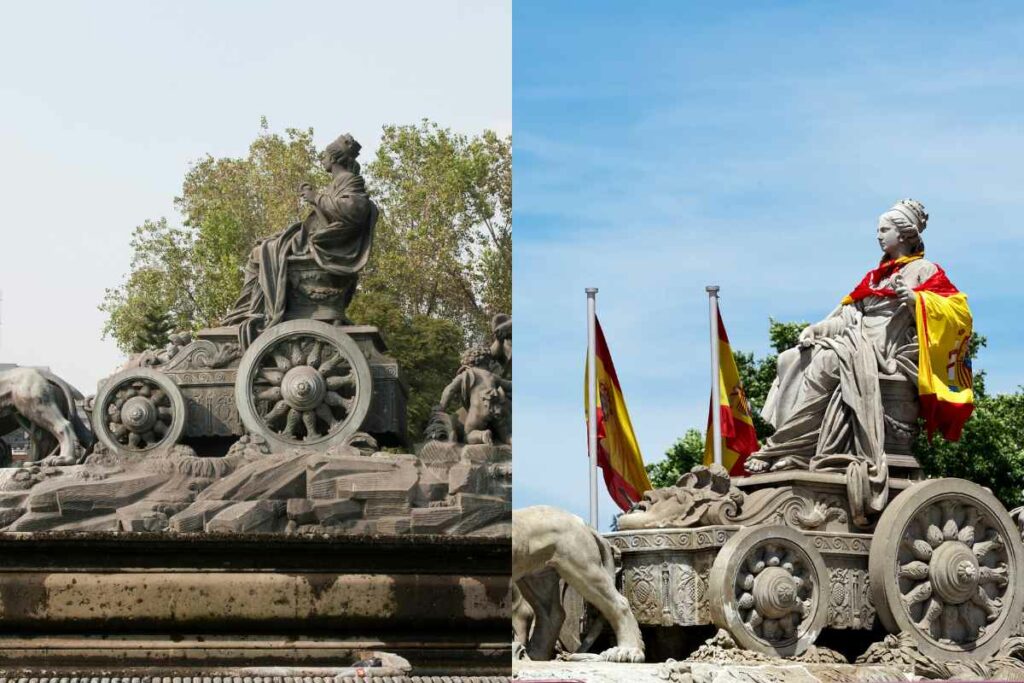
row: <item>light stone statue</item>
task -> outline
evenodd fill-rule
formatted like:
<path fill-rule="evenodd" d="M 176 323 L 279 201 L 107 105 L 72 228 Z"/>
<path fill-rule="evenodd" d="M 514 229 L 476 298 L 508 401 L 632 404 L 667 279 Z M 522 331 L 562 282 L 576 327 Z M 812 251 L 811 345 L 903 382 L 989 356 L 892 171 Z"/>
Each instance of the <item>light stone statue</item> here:
<path fill-rule="evenodd" d="M 535 620 L 533 635 L 527 653 L 531 659 L 550 659 L 566 613 L 561 605 L 557 578 L 550 575 L 551 569 L 605 617 L 615 633 L 616 646 L 602 653 L 600 659 L 616 662 L 644 662 L 644 646 L 637 621 L 630 609 L 628 601 L 616 589 L 614 583 L 614 551 L 608 542 L 576 516 L 557 508 L 546 506 L 534 506 L 513 511 L 512 583 L 517 585 L 534 612 Z"/>
<path fill-rule="evenodd" d="M 913 290 L 937 273 L 937 265 L 921 257 L 903 264 L 902 258 L 924 255 L 924 244 L 921 236 L 927 225 L 928 215 L 919 201 L 901 200 L 878 218 L 877 239 L 883 252 L 880 281 L 872 285 L 875 289 L 891 288 L 897 297 L 869 296 L 853 303 L 838 306 L 827 318 L 806 328 L 800 335 L 798 346 L 779 355 L 777 376 L 761 414 L 777 431 L 746 463 L 750 473 L 806 468 L 815 471 L 845 471 L 860 482 L 865 492 L 864 512 L 878 513 L 885 505 L 887 494 L 887 465 L 885 451 L 885 414 L 893 406 L 883 406 L 881 380 L 902 379 L 906 390 L 901 402 L 913 404 L 916 415 L 917 342 Z"/>

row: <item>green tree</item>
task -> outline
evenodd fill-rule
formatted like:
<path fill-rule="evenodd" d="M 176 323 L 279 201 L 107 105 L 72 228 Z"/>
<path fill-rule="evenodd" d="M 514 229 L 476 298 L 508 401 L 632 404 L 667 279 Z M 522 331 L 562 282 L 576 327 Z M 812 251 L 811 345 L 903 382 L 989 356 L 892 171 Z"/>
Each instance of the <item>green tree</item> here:
<path fill-rule="evenodd" d="M 386 126 L 376 157 L 366 168 L 372 195 L 382 210 L 375 237 L 379 255 L 365 269 L 360 286 L 367 292 L 390 292 L 405 315 L 439 317 L 456 322 L 479 341 L 487 334 L 492 314 L 511 311 L 511 141 L 489 131 L 472 139 L 425 120 L 417 126 Z"/>
<path fill-rule="evenodd" d="M 652 485 L 656 488 L 674 485 L 680 476 L 702 462 L 705 446 L 704 432 L 695 428 L 690 428 L 678 439 L 668 449 L 663 460 L 645 466 Z"/>
<path fill-rule="evenodd" d="M 141 331 L 139 335 L 133 342 L 133 348 L 136 353 L 141 352 L 147 349 L 158 349 L 167 345 L 169 341 L 169 336 L 172 331 L 172 323 L 168 314 L 156 311 L 145 312 Z"/>
<path fill-rule="evenodd" d="M 365 168 L 371 195 L 381 208 L 371 260 L 361 276 L 360 289 L 348 313 L 354 322 L 377 325 L 402 369 L 410 390 L 410 430 L 414 437 L 422 430 L 433 404 L 458 367 L 458 354 L 467 342 L 484 340 L 492 314 L 511 311 L 511 140 L 488 131 L 470 138 L 425 120 L 416 126 L 386 126 L 375 158 Z M 321 188 L 330 179 L 320 167 L 312 129 L 286 129 L 283 135 L 271 132 L 265 119 L 245 158 L 203 157 L 188 170 L 175 205 L 183 221 L 179 227 L 163 218 L 140 225 L 132 234 L 132 267 L 120 286 L 108 290 L 100 307 L 107 315 L 104 330 L 126 352 L 136 351 L 150 313 L 166 316 L 174 330 L 192 330 L 218 324 L 239 296 L 244 266 L 255 241 L 278 232 L 306 215 L 296 196 L 302 182 Z"/>

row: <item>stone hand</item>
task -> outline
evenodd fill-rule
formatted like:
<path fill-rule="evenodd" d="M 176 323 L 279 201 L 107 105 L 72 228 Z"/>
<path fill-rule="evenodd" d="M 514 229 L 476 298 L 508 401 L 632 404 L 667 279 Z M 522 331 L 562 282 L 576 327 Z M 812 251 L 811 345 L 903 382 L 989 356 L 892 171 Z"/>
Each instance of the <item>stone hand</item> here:
<path fill-rule="evenodd" d="M 800 348 L 808 348 L 813 346 L 815 340 L 818 335 L 815 325 L 809 325 L 802 330 L 798 338 L 798 344 Z"/>
<path fill-rule="evenodd" d="M 303 200 L 309 203 L 315 203 L 316 193 L 312 186 L 307 183 L 303 183 L 300 187 L 300 195 Z"/>
<path fill-rule="evenodd" d="M 913 309 L 915 302 L 915 297 L 913 291 L 906 283 L 900 274 L 898 274 L 893 278 L 892 287 L 896 293 L 898 298 L 904 302 L 909 308 Z"/>

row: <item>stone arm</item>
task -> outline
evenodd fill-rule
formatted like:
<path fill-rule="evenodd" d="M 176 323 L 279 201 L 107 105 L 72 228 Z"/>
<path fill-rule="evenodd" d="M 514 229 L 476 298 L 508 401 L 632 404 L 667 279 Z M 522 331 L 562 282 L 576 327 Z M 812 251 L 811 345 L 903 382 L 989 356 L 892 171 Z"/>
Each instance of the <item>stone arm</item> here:
<path fill-rule="evenodd" d="M 447 410 L 454 396 L 462 394 L 465 381 L 464 372 L 460 372 L 456 376 L 445 388 L 442 393 L 438 406 L 442 412 Z"/>
<path fill-rule="evenodd" d="M 799 345 L 806 346 L 812 344 L 815 339 L 834 337 L 847 327 L 849 323 L 847 314 L 853 311 L 843 311 L 849 307 L 853 308 L 854 304 L 840 304 L 822 320 L 807 327 L 802 331 L 799 337 Z"/>
<path fill-rule="evenodd" d="M 330 223 L 339 222 L 346 218 L 354 222 L 364 221 L 369 214 L 369 198 L 364 194 L 344 191 L 336 194 L 329 189 L 318 193 L 313 198 L 313 203 L 316 207 Z"/>

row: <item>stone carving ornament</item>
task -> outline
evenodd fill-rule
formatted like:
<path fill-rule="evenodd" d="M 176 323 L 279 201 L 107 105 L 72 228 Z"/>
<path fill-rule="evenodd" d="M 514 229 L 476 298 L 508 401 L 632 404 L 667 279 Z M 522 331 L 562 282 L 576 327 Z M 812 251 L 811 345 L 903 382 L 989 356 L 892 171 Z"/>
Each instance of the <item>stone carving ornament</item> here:
<path fill-rule="evenodd" d="M 728 473 L 721 465 L 701 466 L 696 467 L 679 479 L 676 486 L 647 491 L 641 500 L 629 511 L 618 518 L 617 526 L 621 530 L 670 527 L 679 528 L 733 523 L 743 504 L 746 495 L 732 484 Z"/>
<path fill-rule="evenodd" d="M 910 633 L 922 653 L 947 660 L 968 652 L 977 659 L 994 653 L 1005 638 L 1016 632 L 1024 602 L 1024 574 L 1020 570 L 1022 548 L 1017 527 L 992 493 L 974 483 L 952 479 L 940 479 L 924 482 L 899 495 L 883 514 L 877 527 L 888 531 L 876 534 L 869 562 L 872 599 L 882 622 L 890 631 Z"/>
<path fill-rule="evenodd" d="M 358 430 L 369 409 L 372 396 L 372 380 L 368 363 L 354 341 L 336 327 L 318 321 L 296 320 L 280 324 L 264 332 L 244 354 L 239 365 L 235 387 L 235 398 L 242 421 L 250 431 L 284 447 L 302 444 L 339 443 Z"/>
<path fill-rule="evenodd" d="M 820 554 L 808 545 L 802 534 L 786 526 L 761 526 L 742 529 L 723 546 L 712 567 L 709 581 L 711 593 L 718 598 L 711 600 L 711 613 L 714 623 L 730 632 L 744 648 L 783 656 L 799 655 L 812 645 L 826 623 L 829 575 Z"/>

